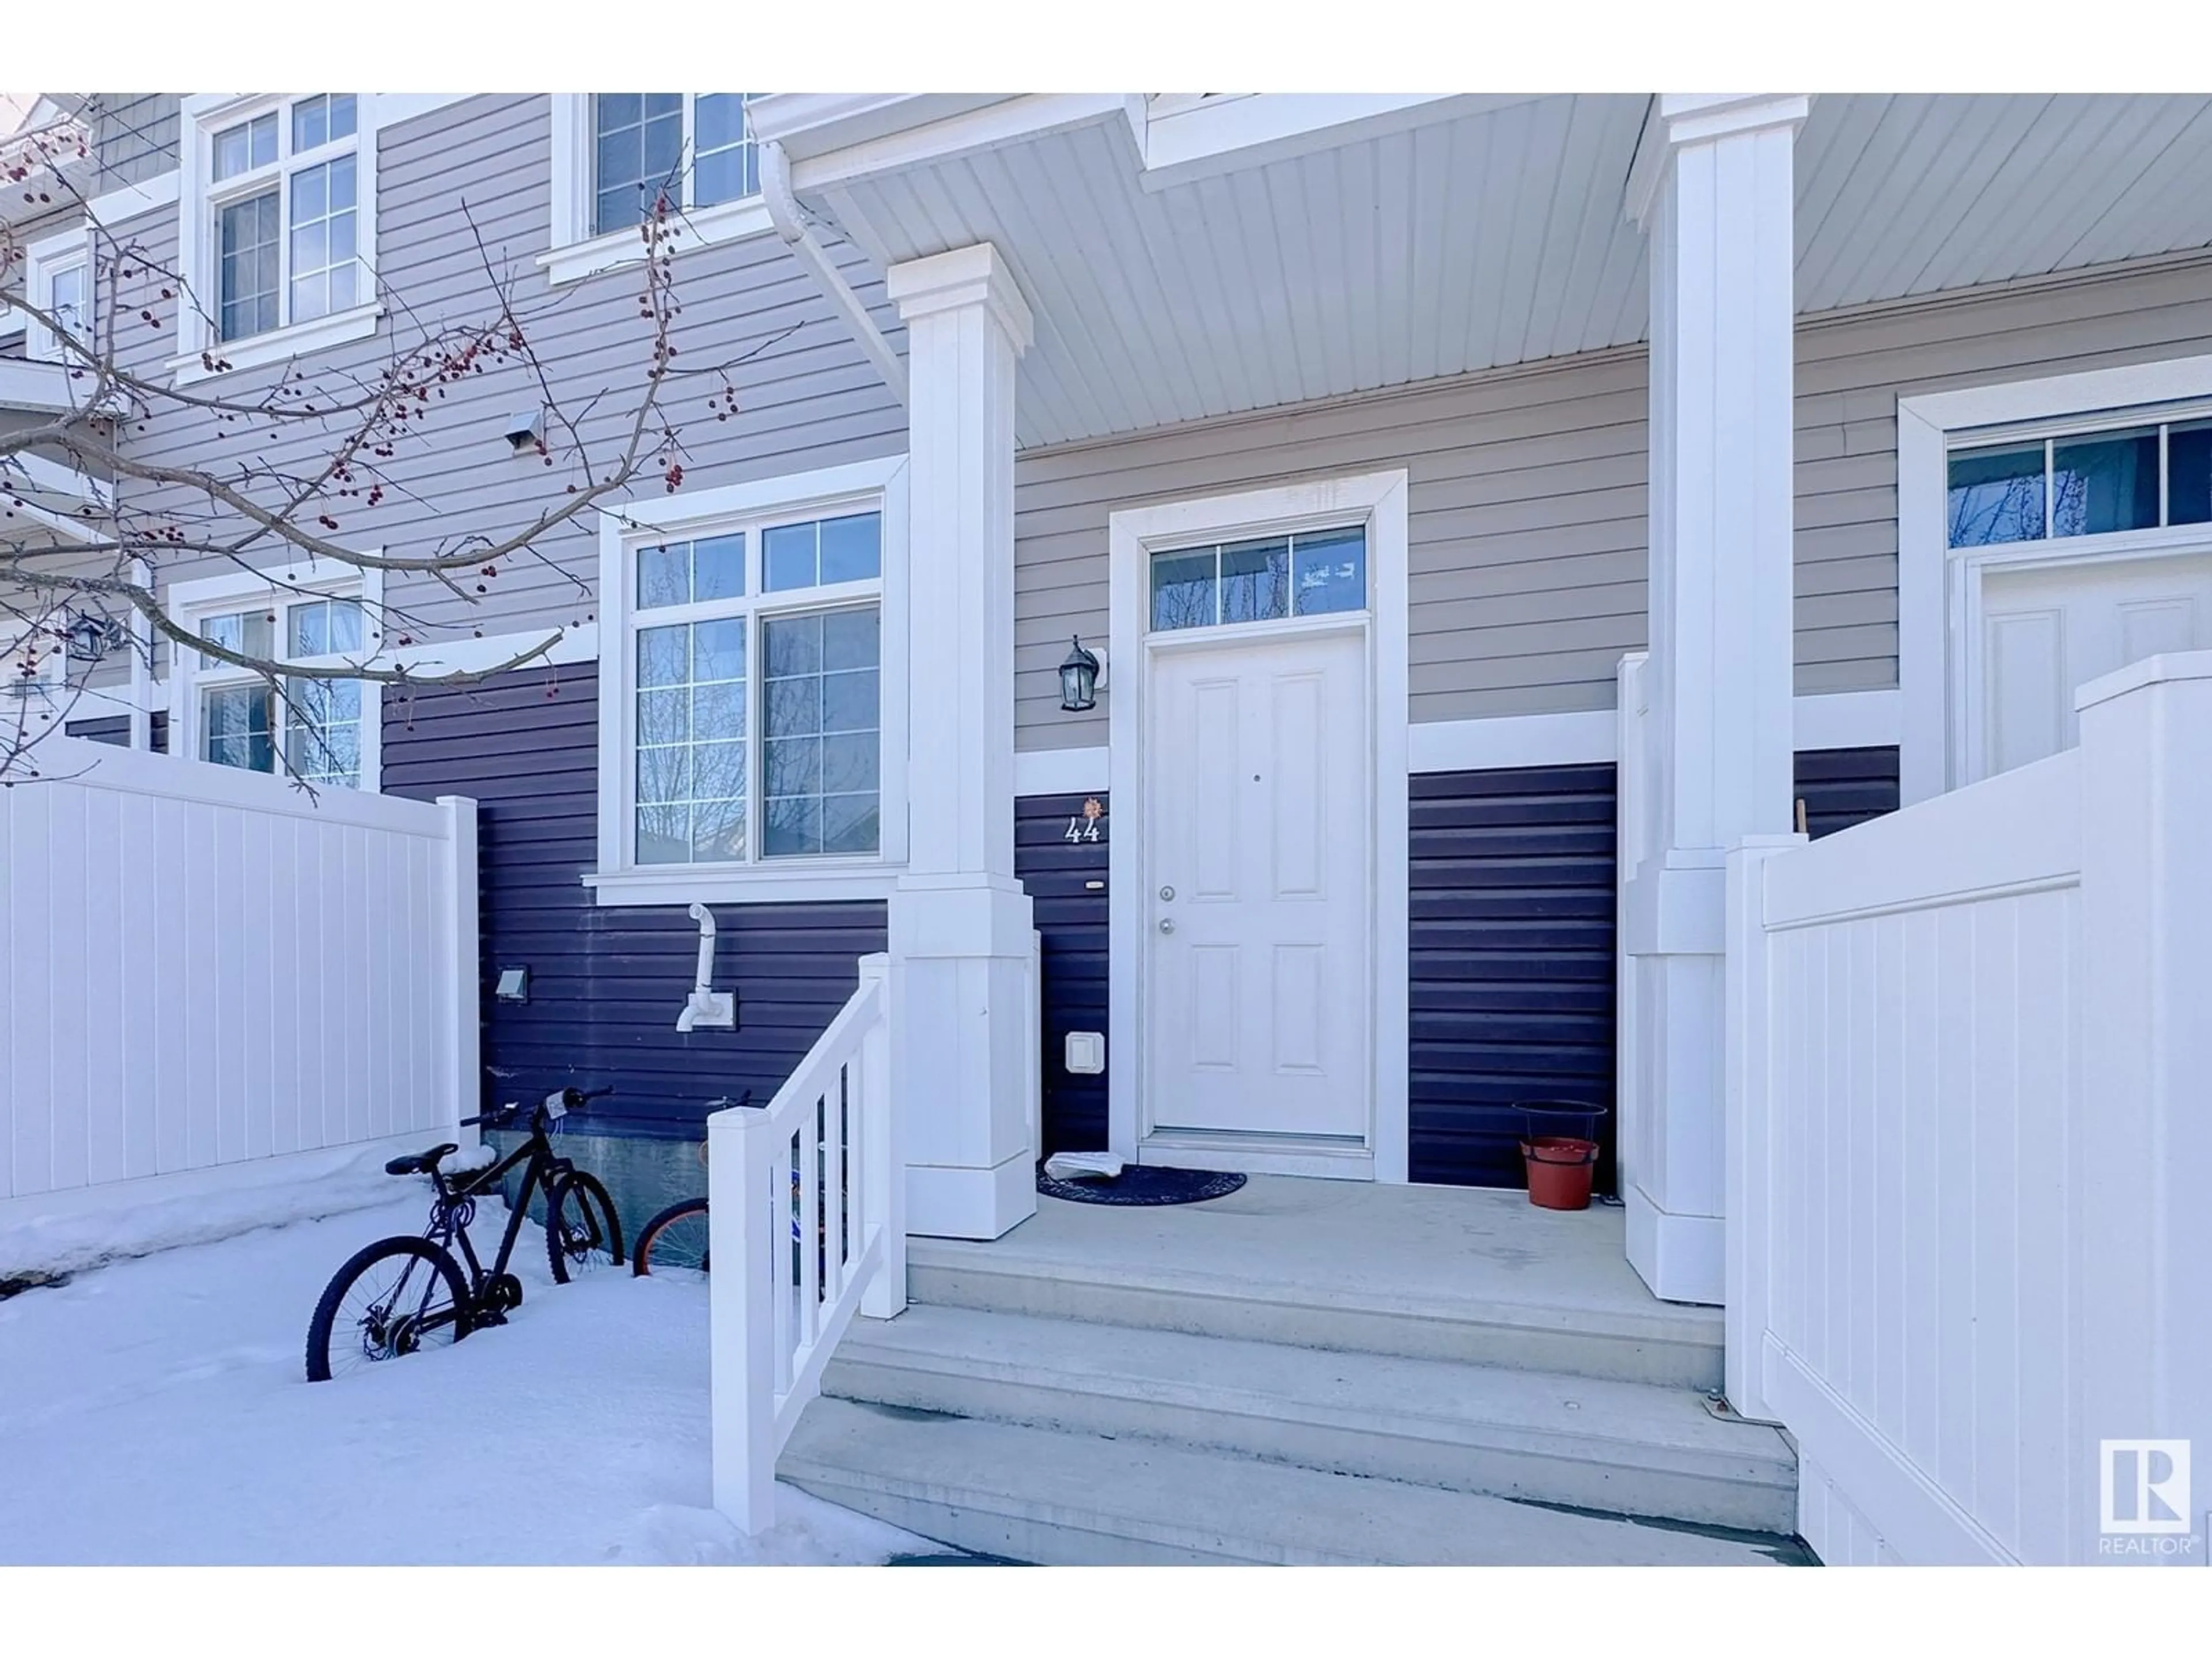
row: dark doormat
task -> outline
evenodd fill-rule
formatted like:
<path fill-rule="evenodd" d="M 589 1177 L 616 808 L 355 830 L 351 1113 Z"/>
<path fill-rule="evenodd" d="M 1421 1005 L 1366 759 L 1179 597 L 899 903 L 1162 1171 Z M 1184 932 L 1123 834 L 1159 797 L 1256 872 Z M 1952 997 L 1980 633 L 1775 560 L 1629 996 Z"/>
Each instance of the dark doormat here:
<path fill-rule="evenodd" d="M 1198 1202 L 1225 1196 L 1246 1185 L 1247 1176 L 1242 1174 L 1131 1164 L 1118 1177 L 1062 1182 L 1038 1170 L 1036 1188 L 1040 1194 L 1081 1203 L 1127 1206 L 1164 1206 Z"/>

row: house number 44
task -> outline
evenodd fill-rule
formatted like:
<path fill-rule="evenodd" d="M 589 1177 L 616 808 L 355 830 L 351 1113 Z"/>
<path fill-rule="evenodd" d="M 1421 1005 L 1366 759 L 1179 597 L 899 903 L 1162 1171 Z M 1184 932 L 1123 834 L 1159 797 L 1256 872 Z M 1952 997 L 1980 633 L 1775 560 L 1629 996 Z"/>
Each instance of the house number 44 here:
<path fill-rule="evenodd" d="M 1086 800 L 1080 812 L 1071 816 L 1063 839 L 1069 842 L 1099 842 L 1103 838 L 1103 807 L 1095 797 Z"/>

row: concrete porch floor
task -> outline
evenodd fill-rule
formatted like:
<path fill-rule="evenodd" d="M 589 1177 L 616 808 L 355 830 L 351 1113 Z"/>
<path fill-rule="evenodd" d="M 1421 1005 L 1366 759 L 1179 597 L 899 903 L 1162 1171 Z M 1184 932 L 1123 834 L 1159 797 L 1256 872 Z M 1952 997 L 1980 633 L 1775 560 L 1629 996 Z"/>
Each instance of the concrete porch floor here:
<path fill-rule="evenodd" d="M 965 1280 L 1060 1281 L 1066 1295 L 1032 1310 L 1113 1322 L 1131 1297 L 1166 1295 L 1191 1307 L 1190 1328 L 1224 1334 L 1208 1311 L 1249 1326 L 1258 1309 L 1275 1308 L 1278 1318 L 1238 1334 L 1320 1346 L 1339 1346 L 1305 1334 L 1320 1317 L 1391 1328 L 1390 1350 L 1537 1368 L 1584 1369 L 1562 1361 L 1563 1344 L 1635 1347 L 1641 1354 L 1622 1375 L 1705 1388 L 1718 1386 L 1723 1324 L 1720 1309 L 1661 1303 L 1625 1260 L 1625 1212 L 1604 1205 L 1574 1213 L 1540 1210 L 1517 1191 L 1255 1176 L 1239 1192 L 1206 1203 L 1158 1207 L 1088 1205 L 1040 1197 L 1037 1214 L 994 1243 L 911 1238 L 908 1275 L 915 1300 L 966 1299 Z"/>

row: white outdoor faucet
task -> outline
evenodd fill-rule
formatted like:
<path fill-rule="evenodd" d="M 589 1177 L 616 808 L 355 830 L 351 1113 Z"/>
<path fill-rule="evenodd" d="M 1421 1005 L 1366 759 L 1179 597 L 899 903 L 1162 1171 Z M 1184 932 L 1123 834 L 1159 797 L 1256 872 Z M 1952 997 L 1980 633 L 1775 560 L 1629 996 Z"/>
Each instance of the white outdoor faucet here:
<path fill-rule="evenodd" d="M 717 928 L 711 912 L 703 903 L 693 902 L 689 908 L 690 916 L 700 925 L 700 938 L 695 986 L 676 1024 L 678 1032 L 689 1032 L 698 1027 L 735 1028 L 735 992 L 721 993 L 710 989 Z"/>

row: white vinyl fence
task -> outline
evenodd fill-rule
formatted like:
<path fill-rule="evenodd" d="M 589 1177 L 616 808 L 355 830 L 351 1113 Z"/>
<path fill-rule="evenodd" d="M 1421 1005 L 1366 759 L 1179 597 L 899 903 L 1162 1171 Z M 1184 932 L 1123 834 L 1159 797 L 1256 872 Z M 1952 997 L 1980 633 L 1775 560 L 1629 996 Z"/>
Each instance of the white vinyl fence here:
<path fill-rule="evenodd" d="M 476 806 L 457 797 L 431 804 L 325 787 L 314 799 L 271 776 L 57 737 L 38 748 L 44 779 L 0 790 L 0 1217 L 111 1196 L 101 1188 L 409 1134 L 427 1139 L 477 1108 L 477 1060 Z"/>
<path fill-rule="evenodd" d="M 2081 690 L 2081 747 L 1808 845 L 1747 847 L 1731 856 L 1729 929 L 1728 1384 L 1738 1410 L 1785 1424 L 1801 1448 L 1801 1532 L 1828 1563 L 2070 1562 L 2118 1554 L 2204 1562 L 2207 1488 L 2167 1479 L 2154 1498 L 2141 1482 L 2172 1473 L 2171 1455 L 2138 1443 L 2195 1441 L 2202 1475 L 2212 1474 L 2212 653 L 2154 658 Z"/>

